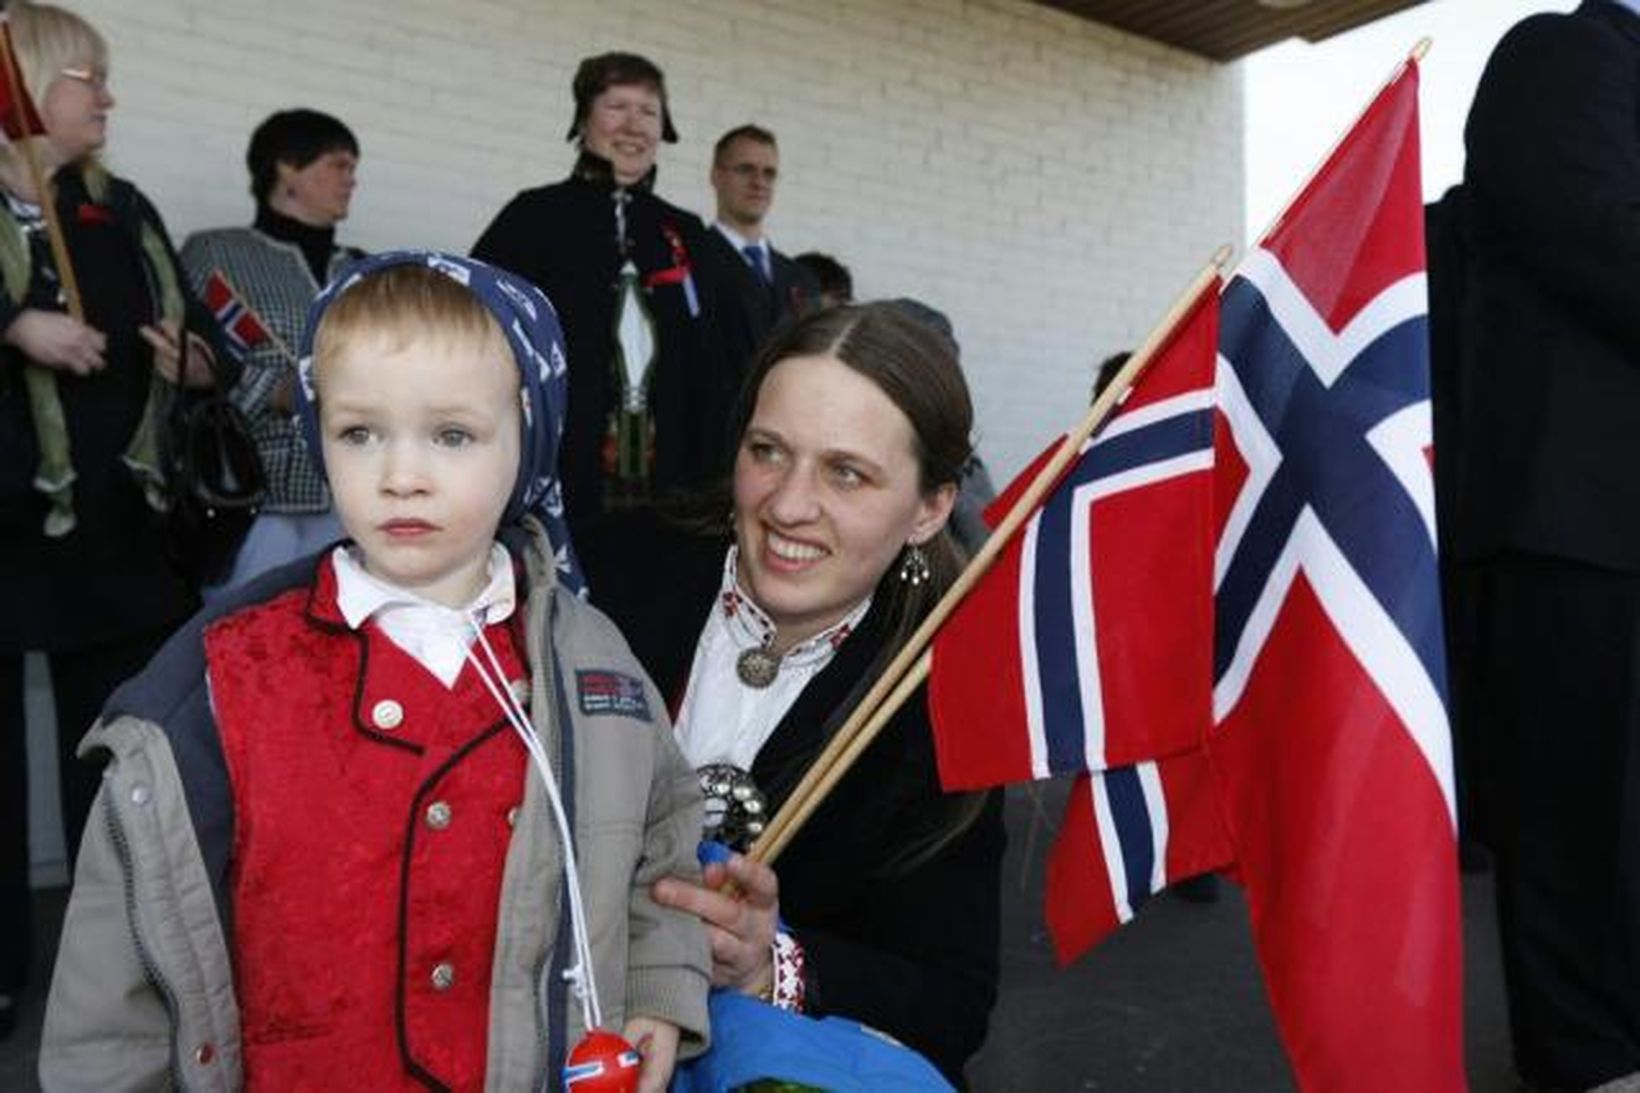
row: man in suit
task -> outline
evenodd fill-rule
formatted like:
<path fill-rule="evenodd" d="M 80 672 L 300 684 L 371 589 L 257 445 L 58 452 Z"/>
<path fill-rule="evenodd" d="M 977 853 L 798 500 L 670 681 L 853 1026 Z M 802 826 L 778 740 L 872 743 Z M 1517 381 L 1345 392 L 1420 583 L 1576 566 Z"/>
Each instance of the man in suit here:
<path fill-rule="evenodd" d="M 771 245 L 764 228 L 779 177 L 779 151 L 774 134 L 765 128 L 749 124 L 731 129 L 716 142 L 710 180 L 716 195 L 716 219 L 708 235 L 711 242 L 707 257 L 715 270 L 726 306 L 724 338 L 742 373 L 770 331 L 783 319 L 814 306 L 819 294 L 813 276 Z"/>
<path fill-rule="evenodd" d="M 1497 863 L 1497 897 L 1516 1069 L 1528 1087 L 1583 1089 L 1640 1071 L 1640 126 L 1640 0 L 1586 0 L 1574 13 L 1533 15 L 1508 32 L 1488 62 L 1467 122 L 1462 242 L 1467 255 L 1460 326 L 1454 546 L 1473 597 L 1474 655 L 1465 730 L 1471 740 L 1484 733 L 1489 770 L 1487 815 Z"/>

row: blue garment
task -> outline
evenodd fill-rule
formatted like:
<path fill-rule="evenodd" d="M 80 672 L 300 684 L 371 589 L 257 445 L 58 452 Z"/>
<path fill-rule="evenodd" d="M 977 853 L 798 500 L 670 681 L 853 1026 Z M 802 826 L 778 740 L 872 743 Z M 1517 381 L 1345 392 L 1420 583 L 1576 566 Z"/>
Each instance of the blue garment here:
<path fill-rule="evenodd" d="M 711 1050 L 678 1069 L 671 1085 L 672 1093 L 723 1093 L 759 1080 L 774 1079 L 841 1093 L 890 1089 L 907 1093 L 944 1093 L 953 1089 L 934 1066 L 915 1052 L 858 1023 L 837 1016 L 817 1020 L 793 1014 L 736 992 L 714 989 L 709 1001 L 712 1036 Z"/>
<path fill-rule="evenodd" d="M 494 315 L 511 348 L 519 368 L 523 397 L 523 430 L 518 477 L 501 522 L 505 527 L 529 513 L 541 521 L 555 554 L 558 582 L 574 593 L 584 595 L 586 584 L 575 555 L 565 518 L 557 462 L 567 403 L 567 361 L 558 313 L 544 294 L 528 281 L 478 260 L 434 251 L 402 249 L 365 257 L 343 269 L 312 302 L 299 346 L 298 417 L 315 466 L 323 471 L 322 448 L 312 371 L 315 333 L 327 308 L 361 278 L 395 266 L 423 265 L 465 286 Z"/>

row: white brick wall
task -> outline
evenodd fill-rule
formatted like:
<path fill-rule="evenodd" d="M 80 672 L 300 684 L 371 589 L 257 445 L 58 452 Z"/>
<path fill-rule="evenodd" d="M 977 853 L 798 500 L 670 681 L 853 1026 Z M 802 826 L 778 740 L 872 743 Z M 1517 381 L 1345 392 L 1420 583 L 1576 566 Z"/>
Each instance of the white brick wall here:
<path fill-rule="evenodd" d="M 1012 473 L 1054 432 L 1075 420 L 1097 358 L 1136 342 L 1218 243 L 1242 239 L 1241 73 L 1020 0 L 275 0 L 68 0 L 109 38 L 118 98 L 108 161 L 150 193 L 179 239 L 190 230 L 249 218 L 242 152 L 252 126 L 274 108 L 307 104 L 342 116 L 363 142 L 361 185 L 343 237 L 368 248 L 417 243 L 464 250 L 512 192 L 563 176 L 569 165 L 570 76 L 580 56 L 618 47 L 648 54 L 665 69 L 682 144 L 662 149 L 659 190 L 672 201 L 710 213 L 706 173 L 713 139 L 730 126 L 753 119 L 780 135 L 783 179 L 771 232 L 783 250 L 828 250 L 851 266 L 861 295 L 915 295 L 947 311 L 955 322 L 979 407 L 982 449 L 999 478 Z"/>

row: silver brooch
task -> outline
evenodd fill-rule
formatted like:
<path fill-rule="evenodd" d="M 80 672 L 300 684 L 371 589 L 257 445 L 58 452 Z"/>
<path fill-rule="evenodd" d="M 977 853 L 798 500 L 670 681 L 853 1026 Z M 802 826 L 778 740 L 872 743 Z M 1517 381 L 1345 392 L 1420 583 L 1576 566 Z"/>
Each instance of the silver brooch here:
<path fill-rule="evenodd" d="M 766 800 L 749 772 L 728 763 L 703 765 L 697 772 L 702 791 L 706 799 L 703 838 L 720 842 L 738 852 L 744 852 L 766 827 Z"/>
<path fill-rule="evenodd" d="M 738 678 L 747 686 L 758 689 L 768 688 L 778 675 L 781 660 L 780 656 L 761 646 L 745 649 L 736 659 L 736 670 Z"/>

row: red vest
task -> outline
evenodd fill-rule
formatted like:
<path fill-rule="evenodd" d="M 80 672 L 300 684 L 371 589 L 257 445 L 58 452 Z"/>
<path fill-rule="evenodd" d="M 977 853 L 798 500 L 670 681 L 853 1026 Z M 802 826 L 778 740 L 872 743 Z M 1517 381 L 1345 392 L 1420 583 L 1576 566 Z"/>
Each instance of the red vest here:
<path fill-rule="evenodd" d="M 527 754 L 470 662 L 450 690 L 370 623 L 351 632 L 336 607 L 334 570 L 325 562 L 314 584 L 216 622 L 205 636 L 211 695 L 232 789 L 236 833 L 231 872 L 232 938 L 247 1087 L 270 1089 L 481 1089 L 484 1081 L 490 981 L 502 871 L 511 834 L 510 811 L 521 802 Z M 485 631 L 510 681 L 526 676 L 506 623 Z"/>

